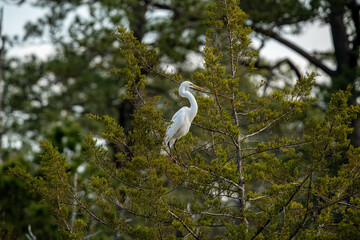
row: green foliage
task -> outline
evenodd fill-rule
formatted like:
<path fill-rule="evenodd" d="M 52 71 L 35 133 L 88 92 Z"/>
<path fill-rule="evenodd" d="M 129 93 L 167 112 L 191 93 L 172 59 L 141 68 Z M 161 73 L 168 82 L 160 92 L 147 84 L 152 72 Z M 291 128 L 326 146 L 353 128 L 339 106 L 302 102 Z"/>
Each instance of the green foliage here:
<path fill-rule="evenodd" d="M 17 161 L 13 160 L 6 163 L 7 164 L 2 164 L 0 171 L 0 191 L 2 194 L 0 201 L 2 214 L 0 220 L 0 239 L 13 239 L 22 237 L 23 233 L 28 233 L 28 226 L 30 225 L 34 234 L 40 238 L 56 238 L 60 236 L 56 232 L 56 228 L 53 224 L 49 223 L 50 215 L 48 210 L 43 205 L 39 203 L 40 198 L 33 198 L 30 193 L 26 188 L 23 180 L 16 177 L 16 176 L 8 174 L 8 170 L 14 167 L 16 163 L 21 162 L 21 164 L 17 164 L 23 168 L 29 169 L 29 166 L 23 161 Z M 43 223 L 45 219 L 47 222 Z"/>
<path fill-rule="evenodd" d="M 125 128 L 111 117 L 88 114 L 89 118 L 98 122 L 103 126 L 100 136 L 90 134 L 83 136 L 82 157 L 86 162 L 85 169 L 91 177 L 76 177 L 83 172 L 71 169 L 66 155 L 61 153 L 48 141 L 42 142 L 42 149 L 40 175 L 34 177 L 18 166 L 10 171 L 20 177 L 34 193 L 39 194 L 50 210 L 64 238 L 80 239 L 94 234 L 106 238 L 115 233 L 126 239 L 174 239 L 179 238 L 202 239 L 314 239 L 338 239 L 356 236 L 359 216 L 360 149 L 352 147 L 347 137 L 352 131 L 350 125 L 360 108 L 348 104 L 351 89 L 334 94 L 325 115 L 319 116 L 305 115 L 315 101 L 310 95 L 316 74 L 312 73 L 302 77 L 292 89 L 274 92 L 260 99 L 254 92 L 243 92 L 242 86 L 247 80 L 241 73 L 251 74 L 254 52 L 249 49 L 249 28 L 243 26 L 246 16 L 238 7 L 238 2 L 234 0 L 219 0 L 209 8 L 209 29 L 204 50 L 204 69 L 191 75 L 192 80 L 209 91 L 198 97 L 199 111 L 194 121 L 199 131 L 188 134 L 177 143 L 178 155 L 160 154 L 167 124 L 163 117 L 160 98 L 147 95 L 147 82 L 156 78 L 177 83 L 183 78 L 177 75 L 166 74 L 161 70 L 156 52 L 137 40 L 130 32 L 118 27 L 116 34 L 120 43 L 124 64 L 116 72 L 124 82 L 127 91 L 121 97 L 133 104 L 132 129 L 125 133 Z"/>
<path fill-rule="evenodd" d="M 10 170 L 10 173 L 24 180 L 28 187 L 33 191 L 39 193 L 41 197 L 45 197 L 48 201 L 43 201 L 51 212 L 57 216 L 57 218 L 53 218 L 55 223 L 58 227 L 60 231 L 70 238 L 77 238 L 83 234 L 81 234 L 84 223 L 79 220 L 70 224 L 68 221 L 71 216 L 71 206 L 73 201 L 73 197 L 76 197 L 71 190 L 72 183 L 74 181 L 70 175 L 69 166 L 66 161 L 66 157 L 58 152 L 58 149 L 53 147 L 50 142 L 45 141 L 40 145 L 44 149 L 44 153 L 41 157 L 41 167 L 40 175 L 36 177 L 33 177 L 23 169 L 18 166 Z"/>
<path fill-rule="evenodd" d="M 310 67 L 314 69 L 320 69 L 325 73 L 323 78 L 327 80 L 327 85 L 324 80 L 317 82 L 313 93 L 319 97 L 319 103 L 317 111 L 325 110 L 331 98 L 332 94 L 339 90 L 346 90 L 349 85 L 353 86 L 357 86 L 359 73 L 359 57 L 360 41 L 353 39 L 360 39 L 359 23 L 359 2 L 355 0 L 311 0 L 307 1 L 299 0 L 285 0 L 281 1 L 275 0 L 242 0 L 239 4 L 244 11 L 249 14 L 249 19 L 248 23 L 254 30 L 257 33 L 256 38 L 262 42 L 258 49 L 260 53 L 269 41 L 275 40 L 282 45 L 305 59 Z M 257 77 L 265 78 L 263 93 L 264 95 L 275 89 L 285 89 L 293 85 L 293 78 L 299 79 L 301 74 L 301 70 L 295 60 L 291 57 L 279 59 L 264 59 L 263 54 L 259 54 L 255 65 L 257 69 Z M 309 30 L 309 26 L 327 28 L 331 29 L 329 37 L 332 45 L 325 51 L 309 49 L 303 46 L 300 38 L 293 38 L 290 42 L 285 35 L 290 34 L 302 36 Z M 360 122 L 359 117 L 351 123 L 355 129 L 351 136 L 351 141 L 354 146 L 360 146 L 360 131 L 357 131 Z M 358 99 L 360 95 L 359 91 L 356 87 L 352 89 L 352 95 L 348 102 L 354 105 L 358 105 Z M 331 62 L 333 67 L 329 67 L 328 62 Z"/>

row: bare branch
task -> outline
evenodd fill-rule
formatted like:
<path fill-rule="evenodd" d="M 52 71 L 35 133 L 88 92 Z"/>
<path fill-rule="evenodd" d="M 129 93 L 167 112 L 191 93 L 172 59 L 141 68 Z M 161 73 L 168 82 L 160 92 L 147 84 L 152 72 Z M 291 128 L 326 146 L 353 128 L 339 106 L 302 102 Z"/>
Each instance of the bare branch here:
<path fill-rule="evenodd" d="M 190 212 L 183 210 L 179 210 L 182 212 L 189 215 L 196 215 L 194 214 L 206 215 L 220 217 L 226 217 L 235 219 L 239 219 L 241 220 L 244 218 L 240 217 L 239 217 L 232 215 L 224 213 L 214 213 L 205 211 L 197 212 Z"/>
<path fill-rule="evenodd" d="M 353 205 L 349 203 L 340 201 L 339 203 L 338 201 L 338 204 L 343 205 L 357 209 L 360 209 L 360 207 Z"/>
<path fill-rule="evenodd" d="M 30 223 L 28 226 L 28 234 L 26 233 L 25 235 L 28 240 L 36 240 L 37 239 L 35 235 L 33 234 Z"/>
<path fill-rule="evenodd" d="M 84 240 L 91 239 L 93 237 L 94 237 L 102 232 L 101 228 L 100 230 L 97 231 L 84 237 Z"/>
<path fill-rule="evenodd" d="M 334 76 L 338 73 L 337 72 L 329 68 L 325 65 L 318 59 L 311 55 L 303 49 L 291 42 L 281 37 L 281 36 L 274 32 L 270 30 L 266 30 L 256 26 L 251 26 L 252 29 L 257 32 L 272 38 L 278 41 L 296 52 L 305 58 L 310 62 L 330 76 Z"/>
<path fill-rule="evenodd" d="M 281 60 L 276 63 L 272 66 L 268 65 L 260 65 L 258 60 L 255 65 L 256 68 L 266 69 L 270 72 L 268 72 L 266 82 L 263 91 L 263 96 L 265 96 L 266 91 L 270 83 L 271 79 L 273 75 L 273 70 L 277 68 L 280 68 L 281 65 L 286 64 L 294 71 L 297 77 L 297 79 L 299 79 L 301 78 L 301 74 L 299 70 L 295 65 L 290 59 L 286 58 L 286 59 Z"/>
<path fill-rule="evenodd" d="M 103 221 L 98 217 L 86 206 L 70 191 L 72 190 L 69 190 L 69 192 L 73 198 L 74 199 L 78 202 L 79 206 L 83 208 L 87 213 L 97 221 L 100 223 L 101 223 L 107 226 L 108 225 L 107 223 Z"/>
<path fill-rule="evenodd" d="M 286 63 L 295 73 L 298 79 L 302 78 L 301 77 L 301 74 L 299 70 L 295 64 L 289 59 L 284 59 L 278 63 L 280 64 L 279 66 L 284 63 Z"/>
<path fill-rule="evenodd" d="M 172 10 L 172 9 L 169 5 L 160 3 L 150 3 L 149 5 L 160 9 L 167 10 Z"/>
<path fill-rule="evenodd" d="M 181 223 L 186 229 L 195 239 L 199 239 L 199 238 L 186 224 L 182 219 L 175 214 L 169 209 L 168 211 L 172 217 L 173 217 Z"/>
<path fill-rule="evenodd" d="M 254 201 L 265 198 L 268 198 L 270 196 L 257 196 L 259 197 L 249 198 L 248 197 L 247 201 Z"/>

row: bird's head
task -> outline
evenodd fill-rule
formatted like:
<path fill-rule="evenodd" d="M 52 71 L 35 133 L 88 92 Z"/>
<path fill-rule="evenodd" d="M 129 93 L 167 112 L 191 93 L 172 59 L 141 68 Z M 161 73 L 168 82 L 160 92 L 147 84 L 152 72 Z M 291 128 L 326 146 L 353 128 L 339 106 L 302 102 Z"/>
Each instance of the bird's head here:
<path fill-rule="evenodd" d="M 204 91 L 206 90 L 194 84 L 189 81 L 185 81 L 181 84 L 179 89 L 183 89 L 182 88 L 186 90 L 192 89 L 195 90 L 200 91 Z"/>

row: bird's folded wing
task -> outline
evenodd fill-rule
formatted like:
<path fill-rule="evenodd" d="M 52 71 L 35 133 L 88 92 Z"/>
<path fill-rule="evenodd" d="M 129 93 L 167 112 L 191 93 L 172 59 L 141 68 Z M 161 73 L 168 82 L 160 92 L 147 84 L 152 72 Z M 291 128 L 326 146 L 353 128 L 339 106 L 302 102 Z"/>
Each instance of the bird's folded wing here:
<path fill-rule="evenodd" d="M 170 141 L 175 135 L 179 130 L 184 123 L 186 114 L 186 110 L 185 107 L 184 107 L 175 113 L 171 120 L 173 122 L 169 126 L 166 133 L 166 142 Z"/>

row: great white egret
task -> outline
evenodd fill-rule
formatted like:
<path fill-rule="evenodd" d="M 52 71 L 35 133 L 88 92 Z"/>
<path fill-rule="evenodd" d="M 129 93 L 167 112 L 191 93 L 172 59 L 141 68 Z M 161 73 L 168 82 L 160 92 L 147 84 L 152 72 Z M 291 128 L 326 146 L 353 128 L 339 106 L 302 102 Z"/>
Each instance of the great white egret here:
<path fill-rule="evenodd" d="M 176 144 L 176 141 L 188 133 L 192 122 L 196 115 L 198 110 L 197 102 L 195 98 L 188 90 L 193 89 L 199 91 L 203 91 L 206 90 L 188 81 L 184 81 L 179 88 L 179 96 L 187 98 L 190 102 L 190 107 L 183 107 L 174 114 L 171 120 L 171 125 L 167 128 L 165 140 L 165 144 L 169 147 L 170 155 L 171 153 L 171 148 L 173 145 L 176 152 L 177 152 L 175 144 Z"/>

